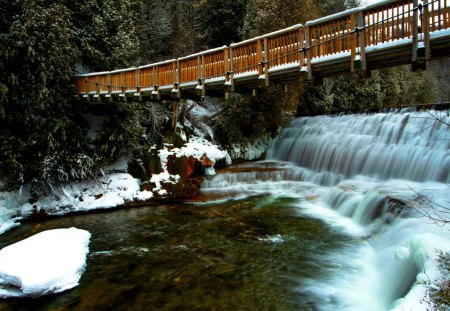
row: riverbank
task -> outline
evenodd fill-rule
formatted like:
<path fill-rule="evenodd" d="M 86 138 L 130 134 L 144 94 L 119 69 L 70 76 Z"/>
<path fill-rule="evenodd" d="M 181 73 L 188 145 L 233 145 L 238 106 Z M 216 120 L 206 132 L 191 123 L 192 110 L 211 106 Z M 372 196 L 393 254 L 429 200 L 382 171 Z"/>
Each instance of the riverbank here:
<path fill-rule="evenodd" d="M 160 172 L 147 177 L 136 178 L 136 174 L 130 173 L 131 168 L 127 159 L 122 157 L 116 164 L 101 169 L 102 174 L 93 179 L 48 185 L 47 191 L 37 197 L 30 192 L 30 185 L 24 185 L 17 191 L 8 191 L 0 189 L 0 234 L 20 225 L 21 221 L 48 218 L 106 210 L 114 208 L 124 208 L 180 202 L 197 194 L 204 177 L 215 174 L 215 168 L 221 168 L 231 165 L 232 161 L 238 159 L 246 161 L 259 159 L 264 153 L 270 142 L 270 138 L 265 138 L 252 145 L 235 147 L 230 154 L 219 146 L 201 137 L 193 137 L 180 148 L 166 143 L 162 149 L 153 151 L 157 156 L 151 160 L 156 162 Z M 151 164 L 143 163 L 144 167 Z"/>

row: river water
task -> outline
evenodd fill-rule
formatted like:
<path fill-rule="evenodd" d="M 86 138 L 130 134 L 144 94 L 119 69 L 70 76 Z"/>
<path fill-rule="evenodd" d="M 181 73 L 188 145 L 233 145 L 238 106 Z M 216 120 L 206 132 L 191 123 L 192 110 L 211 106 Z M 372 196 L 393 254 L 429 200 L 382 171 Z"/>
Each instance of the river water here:
<path fill-rule="evenodd" d="M 2 247 L 43 230 L 73 226 L 90 231 L 92 236 L 86 270 L 78 287 L 62 294 L 34 299 L 0 301 L 0 310 L 335 310 L 393 310 L 421 310 L 420 298 L 424 289 L 416 280 L 425 280 L 432 273 L 435 248 L 450 251 L 450 233 L 447 226 L 440 226 L 429 218 L 440 219 L 439 208 L 449 206 L 450 150 L 449 127 L 433 119 L 429 112 L 403 112 L 365 115 L 322 116 L 296 119 L 282 131 L 267 153 L 266 161 L 247 163 L 230 167 L 204 182 L 199 196 L 184 204 L 122 209 L 106 212 L 64 217 L 38 222 L 29 222 L 2 235 L 0 241 Z M 449 123 L 450 119 L 444 115 L 444 121 Z M 430 211 L 429 217 L 421 216 Z"/>

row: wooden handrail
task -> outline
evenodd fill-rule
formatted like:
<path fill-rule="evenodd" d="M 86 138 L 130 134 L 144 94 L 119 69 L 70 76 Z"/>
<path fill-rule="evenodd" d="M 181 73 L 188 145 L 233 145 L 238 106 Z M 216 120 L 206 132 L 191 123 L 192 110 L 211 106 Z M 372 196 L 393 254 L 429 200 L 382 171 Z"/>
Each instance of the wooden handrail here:
<path fill-rule="evenodd" d="M 103 72 L 75 75 L 76 90 L 80 94 L 128 93 L 154 89 L 162 86 L 191 85 L 197 82 L 201 85 L 218 81 L 233 84 L 233 76 L 237 77 L 254 72 L 268 83 L 268 74 L 271 68 L 296 64 L 311 75 L 312 61 L 323 58 L 350 57 L 351 71 L 356 70 L 355 64 L 362 61 L 359 68 L 365 69 L 365 48 L 397 41 L 412 42 L 413 54 L 412 62 L 417 61 L 417 49 L 422 41 L 428 49 L 430 37 L 429 33 L 450 28 L 450 0 L 424 0 L 424 6 L 420 7 L 417 0 L 393 0 L 367 5 L 310 21 L 303 25 L 299 24 L 277 31 L 236 43 L 179 58 L 142 66 Z M 423 10 L 422 15 L 418 12 L 421 7 Z"/>

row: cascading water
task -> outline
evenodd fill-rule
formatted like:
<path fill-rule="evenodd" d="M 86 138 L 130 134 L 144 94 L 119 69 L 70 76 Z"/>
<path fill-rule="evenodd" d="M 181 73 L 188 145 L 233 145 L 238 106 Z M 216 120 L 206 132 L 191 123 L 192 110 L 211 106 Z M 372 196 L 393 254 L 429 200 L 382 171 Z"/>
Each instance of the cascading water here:
<path fill-rule="evenodd" d="M 298 292 L 313 298 L 317 310 L 426 310 L 427 305 L 419 302 L 425 295 L 426 288 L 421 283 L 429 281 L 436 268 L 435 249 L 450 251 L 450 236 L 448 228 L 440 226 L 422 214 L 430 213 L 436 218 L 449 216 L 439 214 L 439 206 L 450 207 L 450 127 L 450 119 L 445 113 L 434 111 L 424 112 L 396 112 L 361 115 L 323 116 L 299 118 L 282 130 L 267 152 L 267 161 L 240 166 L 237 170 L 219 175 L 204 183 L 202 192 L 207 193 L 229 193 L 228 197 L 245 196 L 250 194 L 269 193 L 274 196 L 288 196 L 298 199 L 298 214 L 321 219 L 333 227 L 355 237 L 360 237 L 359 242 L 351 244 L 346 248 L 320 259 L 333 264 L 327 277 L 299 281 Z M 433 116 L 439 116 L 441 121 L 436 120 Z"/>

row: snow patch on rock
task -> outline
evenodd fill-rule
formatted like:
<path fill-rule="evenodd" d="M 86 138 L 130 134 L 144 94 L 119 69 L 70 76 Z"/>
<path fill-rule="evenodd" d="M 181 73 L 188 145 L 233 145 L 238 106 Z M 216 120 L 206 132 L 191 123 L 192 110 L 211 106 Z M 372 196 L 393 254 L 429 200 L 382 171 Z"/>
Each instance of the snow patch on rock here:
<path fill-rule="evenodd" d="M 19 297 L 36 297 L 61 292 L 72 288 L 78 285 L 79 280 L 85 269 L 86 263 L 86 257 L 89 251 L 88 247 L 91 235 L 88 231 L 75 228 L 69 228 L 67 229 L 57 229 L 44 231 L 14 244 L 8 246 L 0 250 L 0 298 Z"/>

